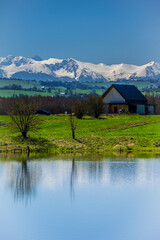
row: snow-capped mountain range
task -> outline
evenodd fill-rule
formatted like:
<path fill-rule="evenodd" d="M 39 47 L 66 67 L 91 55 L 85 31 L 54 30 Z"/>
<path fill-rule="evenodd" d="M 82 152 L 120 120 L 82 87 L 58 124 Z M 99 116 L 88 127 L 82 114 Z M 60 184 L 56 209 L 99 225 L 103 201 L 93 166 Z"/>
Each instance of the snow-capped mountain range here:
<path fill-rule="evenodd" d="M 9 78 L 29 80 L 58 81 L 70 81 L 93 82 L 111 81 L 124 80 L 138 80 L 142 79 L 145 80 L 160 79 L 160 63 L 155 62 L 153 61 L 147 64 L 140 66 L 125 64 L 106 65 L 102 63 L 96 64 L 84 62 L 81 62 L 71 58 L 63 59 L 50 58 L 47 60 L 43 60 L 37 56 L 33 58 L 29 58 L 20 56 L 15 57 L 10 55 L 6 57 L 0 57 L 0 78 Z"/>

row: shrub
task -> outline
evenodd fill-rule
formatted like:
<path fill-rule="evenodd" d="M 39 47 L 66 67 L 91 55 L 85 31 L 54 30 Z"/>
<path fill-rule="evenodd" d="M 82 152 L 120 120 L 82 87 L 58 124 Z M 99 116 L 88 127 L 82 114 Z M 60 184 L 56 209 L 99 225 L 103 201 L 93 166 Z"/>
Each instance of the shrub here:
<path fill-rule="evenodd" d="M 91 96 L 91 95 L 87 97 L 85 101 L 86 109 L 87 114 L 96 118 L 100 118 L 98 117 L 103 113 L 104 107 L 104 103 L 102 97 L 98 96 Z"/>
<path fill-rule="evenodd" d="M 82 119 L 85 113 L 85 104 L 84 100 L 79 100 L 79 101 L 75 103 L 73 107 L 73 111 L 76 117 L 80 119 Z"/>

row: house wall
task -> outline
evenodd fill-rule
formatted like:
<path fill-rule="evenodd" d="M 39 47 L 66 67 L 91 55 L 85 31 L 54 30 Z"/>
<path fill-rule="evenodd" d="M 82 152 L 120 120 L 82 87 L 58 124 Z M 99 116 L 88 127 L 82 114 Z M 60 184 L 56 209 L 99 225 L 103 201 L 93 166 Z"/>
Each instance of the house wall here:
<path fill-rule="evenodd" d="M 119 111 L 121 110 L 125 110 L 126 111 L 127 110 L 128 112 L 128 105 L 124 104 L 109 104 L 108 111 L 108 113 L 115 113 L 115 108 L 117 108 L 117 113 L 121 112 Z"/>
<path fill-rule="evenodd" d="M 154 107 L 155 106 L 152 105 L 148 106 L 148 113 L 149 115 L 153 115 L 154 113 Z"/>
<path fill-rule="evenodd" d="M 119 93 L 115 88 L 112 88 L 104 98 L 104 100 L 103 98 L 104 103 L 118 103 L 116 102 L 121 103 L 125 103 L 125 100 Z"/>
<path fill-rule="evenodd" d="M 129 105 L 125 104 L 106 104 L 105 113 L 108 114 L 108 113 L 113 114 L 115 113 L 115 108 L 117 108 L 117 113 L 120 113 L 120 109 L 121 110 L 129 111 Z M 139 114 L 145 114 L 145 105 L 137 105 L 136 112 Z M 148 114 L 153 114 L 153 110 L 151 105 L 151 112 Z"/>
<path fill-rule="evenodd" d="M 145 114 L 145 105 L 137 105 L 137 113 L 140 114 Z"/>
<path fill-rule="evenodd" d="M 104 109 L 104 113 L 107 114 L 109 113 L 109 104 L 105 104 Z"/>

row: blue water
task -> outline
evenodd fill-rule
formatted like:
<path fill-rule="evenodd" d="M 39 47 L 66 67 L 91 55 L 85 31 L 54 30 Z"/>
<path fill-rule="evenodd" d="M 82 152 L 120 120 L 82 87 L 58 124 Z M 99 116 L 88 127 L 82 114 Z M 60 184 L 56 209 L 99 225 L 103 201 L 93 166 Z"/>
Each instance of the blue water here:
<path fill-rule="evenodd" d="M 52 157 L 48 159 L 43 158 L 27 161 L 16 161 L 14 158 L 9 161 L 0 161 L 0 240 L 104 240 L 156 240 L 160 239 L 160 158 L 147 159 L 143 158 L 101 158 L 97 159 L 91 157 L 87 159 L 72 157 L 65 158 L 61 157 Z"/>

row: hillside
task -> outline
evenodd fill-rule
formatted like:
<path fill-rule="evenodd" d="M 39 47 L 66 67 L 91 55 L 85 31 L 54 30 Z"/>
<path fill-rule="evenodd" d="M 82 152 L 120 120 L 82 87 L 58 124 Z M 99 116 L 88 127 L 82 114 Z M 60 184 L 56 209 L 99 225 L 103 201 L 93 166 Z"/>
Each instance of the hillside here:
<path fill-rule="evenodd" d="M 26 80 L 12 79 L 8 79 L 2 78 L 4 79 L 0 79 L 0 97 L 13 97 L 25 95 L 30 96 L 40 95 L 45 96 L 66 96 L 66 97 L 74 95 L 84 97 L 89 94 L 96 94 L 101 95 L 115 82 L 106 82 L 108 81 L 97 83 L 99 82 L 86 82 L 72 81 L 68 82 L 54 81 L 44 81 Z M 144 93 L 149 93 L 157 95 L 160 95 L 160 81 L 158 80 L 149 80 L 151 81 L 145 80 L 147 81 L 139 80 L 136 81 L 132 80 L 126 80 L 122 81 L 117 81 L 117 83 L 124 84 L 129 84 L 134 85 L 140 90 Z"/>

